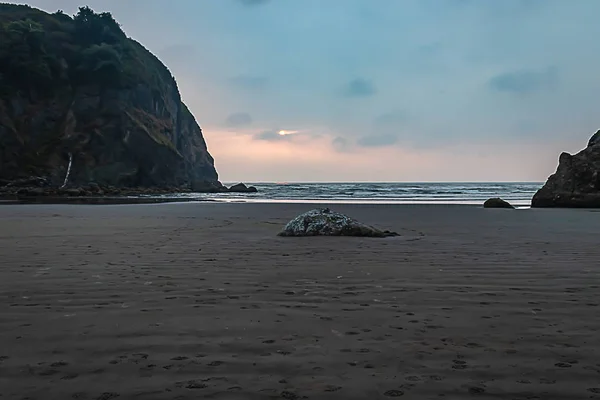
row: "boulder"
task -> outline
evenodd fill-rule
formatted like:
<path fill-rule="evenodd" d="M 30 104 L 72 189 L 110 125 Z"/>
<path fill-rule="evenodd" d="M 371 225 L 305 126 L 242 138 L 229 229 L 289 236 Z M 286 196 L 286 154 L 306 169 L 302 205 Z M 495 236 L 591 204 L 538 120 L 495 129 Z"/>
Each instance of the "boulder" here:
<path fill-rule="evenodd" d="M 510 209 L 514 209 L 514 208 L 511 204 L 504 200 L 500 198 L 491 198 L 487 200 L 484 203 L 483 207 L 486 208 L 499 208 Z"/>
<path fill-rule="evenodd" d="M 11 181 L 6 181 L 5 187 L 45 187 L 49 186 L 49 180 L 44 177 L 31 176 L 33 177 L 23 178 Z"/>
<path fill-rule="evenodd" d="M 60 193 L 67 196 L 75 197 L 80 196 L 85 194 L 85 191 L 81 188 L 66 188 L 60 190 Z"/>
<path fill-rule="evenodd" d="M 536 192 L 532 199 L 532 207 L 595 208 L 600 208 L 600 130 L 590 138 L 587 147 L 576 154 L 562 153 L 559 158 L 559 164 L 556 172 L 549 177 L 543 187 Z"/>
<path fill-rule="evenodd" d="M 231 186 L 229 189 L 230 192 L 245 193 L 254 193 L 258 192 L 257 188 L 253 186 L 249 187 L 242 183 L 238 183 L 238 184 Z"/>
<path fill-rule="evenodd" d="M 101 192 L 102 189 L 101 188 L 98 184 L 94 182 L 90 182 L 87 186 L 87 191 L 94 193 L 98 193 Z"/>
<path fill-rule="evenodd" d="M 35 188 L 30 188 L 26 189 L 25 195 L 35 197 L 46 196 L 50 193 L 48 191 L 43 188 L 37 187 Z"/>
<path fill-rule="evenodd" d="M 192 192 L 201 193 L 217 193 L 223 191 L 224 187 L 220 182 L 216 181 L 197 180 L 192 182 L 191 187 Z"/>
<path fill-rule="evenodd" d="M 397 236 L 397 233 L 388 231 L 382 231 L 359 222 L 343 214 L 326 209 L 315 209 L 304 213 L 291 220 L 278 235 L 287 237 L 310 236 L 349 236 L 372 237 L 382 237 Z"/>

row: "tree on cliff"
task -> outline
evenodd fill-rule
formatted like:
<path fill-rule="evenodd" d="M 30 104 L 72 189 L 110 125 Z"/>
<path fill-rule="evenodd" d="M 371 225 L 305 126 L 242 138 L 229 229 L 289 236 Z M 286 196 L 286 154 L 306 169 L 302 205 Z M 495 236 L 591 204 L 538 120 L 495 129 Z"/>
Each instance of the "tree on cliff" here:
<path fill-rule="evenodd" d="M 125 34 L 118 23 L 109 12 L 96 13 L 89 7 L 80 7 L 78 12 L 71 18 L 61 11 L 51 14 L 46 14 L 25 6 L 20 6 L 11 13 L 2 13 L 4 5 L 0 5 L 0 53 L 0 87 L 5 92 L 11 88 L 27 86 L 50 88 L 66 85 L 64 83 L 81 84 L 95 82 L 117 87 L 130 86 L 148 77 L 148 73 L 142 67 L 143 63 L 148 64 L 146 60 L 139 60 L 142 56 Z"/>

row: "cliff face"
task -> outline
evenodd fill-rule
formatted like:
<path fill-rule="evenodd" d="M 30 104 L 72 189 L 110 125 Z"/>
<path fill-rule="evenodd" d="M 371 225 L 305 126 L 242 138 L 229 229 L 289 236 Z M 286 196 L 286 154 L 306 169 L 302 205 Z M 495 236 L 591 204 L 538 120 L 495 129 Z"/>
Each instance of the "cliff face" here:
<path fill-rule="evenodd" d="M 590 140 L 587 147 L 575 155 L 564 153 L 560 154 L 558 167 L 555 173 L 550 176 L 544 185 L 534 196 L 532 200 L 532 207 L 596 208 L 600 208 L 600 130 Z"/>
<path fill-rule="evenodd" d="M 53 184 L 62 185 L 71 156 L 72 164 L 68 182 L 75 184 L 94 183 L 125 187 L 185 186 L 195 181 L 217 182 L 218 177 L 200 129 L 193 116 L 181 100 L 175 80 L 165 66 L 140 44 L 127 37 L 109 13 L 96 14 L 88 8 L 81 8 L 74 19 L 60 12 L 50 14 L 25 6 L 0 4 L 0 180 L 10 180 L 31 176 L 47 177 Z"/>

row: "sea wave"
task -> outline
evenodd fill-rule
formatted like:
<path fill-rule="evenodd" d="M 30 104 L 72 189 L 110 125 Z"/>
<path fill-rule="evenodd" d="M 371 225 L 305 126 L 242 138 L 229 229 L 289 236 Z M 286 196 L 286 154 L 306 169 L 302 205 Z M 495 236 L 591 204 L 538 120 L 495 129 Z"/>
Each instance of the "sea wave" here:
<path fill-rule="evenodd" d="M 531 183 L 527 182 L 505 183 L 493 182 L 489 183 L 288 183 L 284 184 L 272 183 L 247 183 L 258 188 L 257 194 L 232 193 L 202 194 L 181 194 L 182 197 L 197 196 L 221 201 L 270 202 L 340 203 L 423 204 L 480 204 L 488 198 L 493 197 L 500 197 L 518 206 L 529 206 L 534 193 L 541 187 L 542 183 L 535 182 Z"/>

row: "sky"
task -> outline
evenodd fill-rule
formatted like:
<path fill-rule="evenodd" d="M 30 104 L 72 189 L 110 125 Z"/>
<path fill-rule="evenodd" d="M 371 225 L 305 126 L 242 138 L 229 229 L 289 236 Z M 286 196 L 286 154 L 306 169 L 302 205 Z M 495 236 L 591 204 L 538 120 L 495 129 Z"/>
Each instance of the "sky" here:
<path fill-rule="evenodd" d="M 32 0 L 24 3 L 53 12 L 59 8 L 72 15 L 80 5 L 88 5 L 96 11 L 110 11 L 128 35 L 142 43 L 165 63 L 177 80 L 182 97 L 200 124 L 222 181 L 266 182 L 403 181 L 543 181 L 555 171 L 561 151 L 576 152 L 585 147 L 590 136 L 600 128 L 600 23 L 600 0 L 121 0 Z"/>

